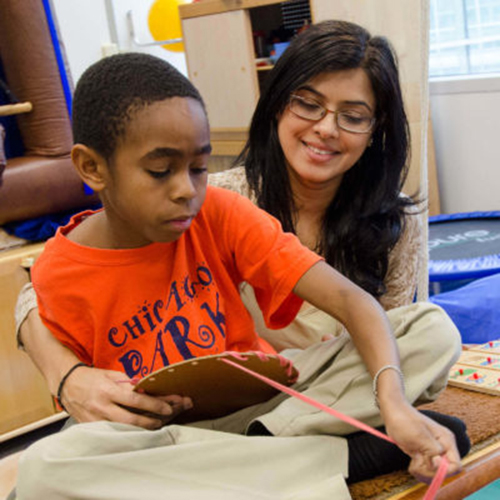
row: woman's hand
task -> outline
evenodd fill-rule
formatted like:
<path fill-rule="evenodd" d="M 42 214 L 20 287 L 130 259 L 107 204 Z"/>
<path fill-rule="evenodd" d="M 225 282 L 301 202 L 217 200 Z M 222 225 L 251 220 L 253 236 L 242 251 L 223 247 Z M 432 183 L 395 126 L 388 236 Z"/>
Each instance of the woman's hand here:
<path fill-rule="evenodd" d="M 66 380 L 61 396 L 62 402 L 70 415 L 79 422 L 87 422 L 101 420 L 106 420 L 134 425 L 148 429 L 156 429 L 171 421 L 182 412 L 193 407 L 190 398 L 173 395 L 161 397 L 155 397 L 133 391 L 133 384 L 120 372 L 87 367 L 79 367 Z"/>
<path fill-rule="evenodd" d="M 460 456 L 457 448 L 454 434 L 448 429 L 419 412 L 408 403 L 404 402 L 395 406 L 381 408 L 388 435 L 395 440 L 400 449 L 411 457 L 409 472 L 418 480 L 429 484 L 438 469 L 443 454 L 449 460 L 447 476 L 460 472 L 461 468 Z"/>

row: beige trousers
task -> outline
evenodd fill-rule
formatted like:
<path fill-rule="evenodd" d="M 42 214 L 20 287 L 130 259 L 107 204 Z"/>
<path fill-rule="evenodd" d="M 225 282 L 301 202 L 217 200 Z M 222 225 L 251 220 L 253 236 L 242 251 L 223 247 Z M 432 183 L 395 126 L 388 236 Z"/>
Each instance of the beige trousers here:
<path fill-rule="evenodd" d="M 46 498 L 110 499 L 167 498 L 191 500 L 200 496 L 209 499 L 292 499 L 325 500 L 351 498 L 342 477 L 347 475 L 347 443 L 341 436 L 354 431 L 350 426 L 298 400 L 280 395 L 261 405 L 254 406 L 220 419 L 196 423 L 192 426 L 169 426 L 157 431 L 148 431 L 129 426 L 102 422 L 76 425 L 65 431 L 37 442 L 21 456 L 16 497 L 23 500 Z M 418 303 L 387 312 L 398 342 L 405 379 L 407 398 L 413 403 L 433 400 L 445 386 L 449 370 L 460 354 L 460 336 L 450 319 L 439 307 L 428 303 Z M 341 334 L 337 339 L 314 345 L 304 350 L 289 350 L 282 353 L 294 361 L 301 374 L 297 386 L 302 392 L 338 410 L 374 426 L 382 425 L 380 415 L 373 401 L 371 379 L 349 337 Z M 243 436 L 257 419 L 275 435 L 270 437 Z"/>

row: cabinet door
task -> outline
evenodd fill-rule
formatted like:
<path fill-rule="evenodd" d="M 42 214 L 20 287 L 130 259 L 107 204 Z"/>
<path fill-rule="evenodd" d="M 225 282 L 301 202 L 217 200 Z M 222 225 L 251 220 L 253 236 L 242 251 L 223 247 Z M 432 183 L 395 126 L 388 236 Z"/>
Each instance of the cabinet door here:
<path fill-rule="evenodd" d="M 54 414 L 54 406 L 45 381 L 26 353 L 18 350 L 16 346 L 14 312 L 18 294 L 23 285 L 28 281 L 28 273 L 21 265 L 24 259 L 38 256 L 42 249 L 43 245 L 39 244 L 3 252 L 0 256 L 0 327 L 0 436 L 8 432 Z"/>
<path fill-rule="evenodd" d="M 211 128 L 239 128 L 248 126 L 259 95 L 250 19 L 248 10 L 237 10 L 221 13 L 184 19 L 182 23 L 189 78 L 199 90 L 206 104 Z"/>

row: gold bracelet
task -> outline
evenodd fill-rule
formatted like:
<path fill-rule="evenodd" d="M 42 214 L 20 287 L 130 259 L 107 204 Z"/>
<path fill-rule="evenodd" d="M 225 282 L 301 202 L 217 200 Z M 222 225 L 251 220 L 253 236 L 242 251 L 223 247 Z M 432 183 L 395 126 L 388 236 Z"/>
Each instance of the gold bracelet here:
<path fill-rule="evenodd" d="M 377 371 L 373 379 L 373 384 L 372 389 L 374 397 L 374 401 L 377 408 L 380 408 L 378 398 L 378 388 L 377 388 L 379 376 L 385 371 L 389 369 L 395 370 L 399 375 L 401 379 L 403 390 L 405 385 L 404 380 L 404 376 L 399 366 L 390 364 L 384 366 Z"/>

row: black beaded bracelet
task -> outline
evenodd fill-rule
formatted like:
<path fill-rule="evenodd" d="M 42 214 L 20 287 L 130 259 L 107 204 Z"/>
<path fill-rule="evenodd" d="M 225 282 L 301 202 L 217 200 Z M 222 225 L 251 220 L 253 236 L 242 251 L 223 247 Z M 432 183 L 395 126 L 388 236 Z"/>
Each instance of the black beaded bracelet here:
<path fill-rule="evenodd" d="M 67 372 L 62 378 L 59 384 L 56 398 L 57 402 L 62 409 L 67 412 L 66 408 L 63 404 L 61 399 L 63 387 L 68 378 L 74 370 L 82 366 L 89 367 L 86 363 L 80 362 L 70 368 Z"/>

